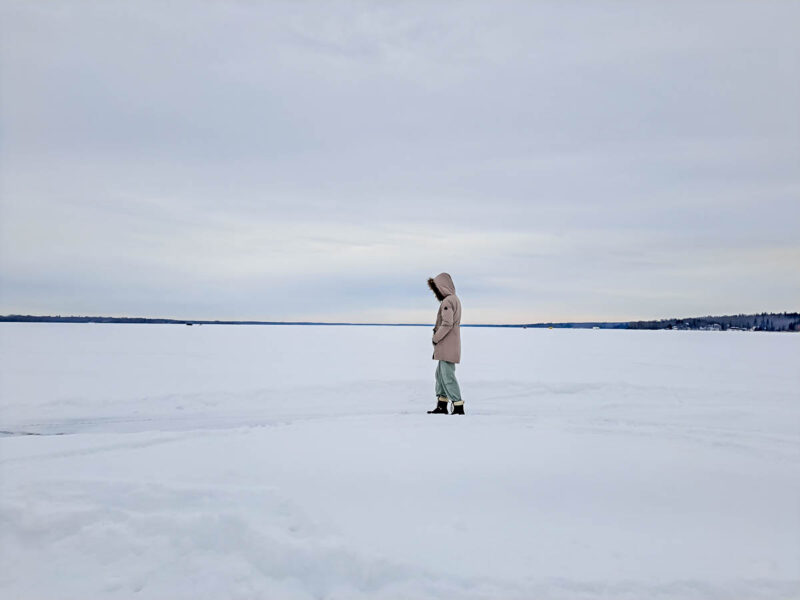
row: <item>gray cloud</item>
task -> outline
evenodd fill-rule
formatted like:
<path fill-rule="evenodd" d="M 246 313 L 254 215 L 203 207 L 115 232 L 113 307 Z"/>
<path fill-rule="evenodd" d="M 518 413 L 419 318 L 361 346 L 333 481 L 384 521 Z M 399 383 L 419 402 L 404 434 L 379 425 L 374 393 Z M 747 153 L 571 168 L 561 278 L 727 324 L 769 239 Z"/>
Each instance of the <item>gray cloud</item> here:
<path fill-rule="evenodd" d="M 639 318 L 727 312 L 797 309 L 800 199 L 800 45 L 794 32 L 800 9 L 793 3 L 401 3 L 42 3 L 2 2 L 0 120 L 3 129 L 0 221 L 0 312 L 86 313 L 277 319 L 431 320 L 424 278 L 443 269 L 453 273 L 472 322 Z"/>

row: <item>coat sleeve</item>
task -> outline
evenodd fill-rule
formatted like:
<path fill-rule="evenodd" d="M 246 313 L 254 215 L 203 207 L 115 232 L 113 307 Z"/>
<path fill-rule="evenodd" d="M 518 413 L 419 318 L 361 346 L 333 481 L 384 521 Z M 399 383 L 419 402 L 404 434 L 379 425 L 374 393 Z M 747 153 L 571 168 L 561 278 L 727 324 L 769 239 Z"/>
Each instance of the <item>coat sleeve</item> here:
<path fill-rule="evenodd" d="M 449 334 L 453 327 L 454 322 L 453 309 L 453 303 L 447 298 L 442 302 L 441 313 L 442 322 L 438 329 L 434 332 L 432 340 L 433 344 L 437 344 Z"/>

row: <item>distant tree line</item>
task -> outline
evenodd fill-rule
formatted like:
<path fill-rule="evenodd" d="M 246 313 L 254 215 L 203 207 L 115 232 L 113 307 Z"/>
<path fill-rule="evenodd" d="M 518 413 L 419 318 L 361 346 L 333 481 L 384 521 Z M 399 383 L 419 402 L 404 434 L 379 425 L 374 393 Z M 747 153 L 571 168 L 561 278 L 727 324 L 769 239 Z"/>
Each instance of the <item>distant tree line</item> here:
<path fill-rule="evenodd" d="M 757 314 L 744 314 L 725 316 L 711 316 L 692 318 L 677 318 L 652 321 L 636 321 L 628 324 L 628 329 L 672 329 L 695 330 L 723 330 L 776 331 L 800 331 L 800 313 L 795 312 L 773 313 L 763 313 Z"/>
<path fill-rule="evenodd" d="M 11 322 L 54 322 L 77 323 L 161 323 L 159 324 L 173 323 L 182 324 L 188 322 L 182 320 L 155 318 L 125 317 L 106 317 L 84 316 L 63 316 L 59 315 L 53 316 L 21 315 L 6 315 L 0 317 L 0 321 Z"/>

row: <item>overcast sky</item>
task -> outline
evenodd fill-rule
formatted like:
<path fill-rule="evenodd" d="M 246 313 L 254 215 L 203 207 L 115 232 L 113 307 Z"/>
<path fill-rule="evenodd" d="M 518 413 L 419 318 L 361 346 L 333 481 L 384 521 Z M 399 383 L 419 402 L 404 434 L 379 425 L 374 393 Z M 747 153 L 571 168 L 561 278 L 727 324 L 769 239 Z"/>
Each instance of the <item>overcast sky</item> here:
<path fill-rule="evenodd" d="M 432 322 L 436 306 L 425 279 L 442 271 L 451 273 L 463 302 L 465 322 L 532 322 L 556 320 L 621 320 L 800 309 L 800 3 L 796 2 L 279 2 L 49 2 L 0 0 L 0 124 L 2 128 L 0 230 L 0 314 L 77 314 L 285 320 Z"/>

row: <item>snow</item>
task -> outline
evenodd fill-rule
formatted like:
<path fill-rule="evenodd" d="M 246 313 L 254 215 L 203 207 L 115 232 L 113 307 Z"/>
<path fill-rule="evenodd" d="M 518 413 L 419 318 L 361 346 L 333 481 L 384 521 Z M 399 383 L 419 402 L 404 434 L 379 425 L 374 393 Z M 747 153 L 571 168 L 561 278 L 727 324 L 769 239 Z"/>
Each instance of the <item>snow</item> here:
<path fill-rule="evenodd" d="M 0 596 L 7 598 L 393 598 L 541 599 L 652 598 L 800 598 L 800 335 L 749 332 L 463 329 L 464 360 L 457 371 L 466 403 L 466 417 L 424 415 L 434 405 L 430 329 L 420 327 L 214 326 L 7 323 L 0 325 L 0 548 Z"/>

